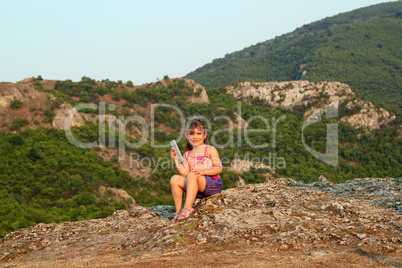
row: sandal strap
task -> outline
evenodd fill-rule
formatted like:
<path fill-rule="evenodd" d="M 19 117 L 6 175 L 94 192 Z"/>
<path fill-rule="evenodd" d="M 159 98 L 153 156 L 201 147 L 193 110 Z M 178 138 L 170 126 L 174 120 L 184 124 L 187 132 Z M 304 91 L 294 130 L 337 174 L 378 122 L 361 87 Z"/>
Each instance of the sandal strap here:
<path fill-rule="evenodd" d="M 183 219 L 187 218 L 194 212 L 194 208 L 183 208 L 181 211 L 179 216 L 178 219 Z"/>

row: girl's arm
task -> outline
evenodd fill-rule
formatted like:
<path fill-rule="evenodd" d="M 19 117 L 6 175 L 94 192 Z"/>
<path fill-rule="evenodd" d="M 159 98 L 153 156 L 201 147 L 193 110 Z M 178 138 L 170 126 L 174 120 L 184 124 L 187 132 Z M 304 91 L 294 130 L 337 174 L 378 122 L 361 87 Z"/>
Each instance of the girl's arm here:
<path fill-rule="evenodd" d="M 187 159 L 184 157 L 183 156 L 184 160 L 183 163 L 179 163 L 178 159 L 177 158 L 177 154 L 174 148 L 171 148 L 171 152 L 170 154 L 174 161 L 176 167 L 178 171 L 181 176 L 185 177 L 188 175 L 189 171 L 189 165 Z"/>
<path fill-rule="evenodd" d="M 202 175 L 207 175 L 211 176 L 220 174 L 223 170 L 221 161 L 218 153 L 215 147 L 211 146 L 210 145 L 207 149 L 207 156 L 210 157 L 213 165 L 213 167 L 208 169 L 199 170 L 199 171 L 201 174 Z"/>

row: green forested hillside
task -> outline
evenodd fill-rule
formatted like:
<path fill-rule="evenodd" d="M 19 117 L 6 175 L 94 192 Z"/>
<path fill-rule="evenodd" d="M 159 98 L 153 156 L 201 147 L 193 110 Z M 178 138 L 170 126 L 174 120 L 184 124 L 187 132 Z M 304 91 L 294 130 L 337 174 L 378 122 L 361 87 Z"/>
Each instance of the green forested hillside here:
<path fill-rule="evenodd" d="M 224 84 L 228 84 L 245 80 L 268 81 L 283 81 L 304 79 L 314 81 L 338 81 L 346 83 L 351 87 L 353 91 L 365 96 L 376 102 L 402 107 L 401 78 L 402 53 L 400 49 L 402 38 L 401 16 L 402 12 L 402 0 L 368 7 L 345 13 L 303 26 L 291 33 L 269 40 L 230 54 L 226 54 L 224 58 L 218 59 L 186 75 L 186 77 L 208 87 L 214 87 Z"/>
<path fill-rule="evenodd" d="M 45 223 L 87 219 L 108 216 L 117 209 L 127 208 L 127 204 L 101 198 L 96 193 L 100 185 L 127 189 L 133 196 L 140 183 L 121 170 L 110 162 L 106 162 L 93 152 L 75 147 L 66 139 L 64 131 L 53 129 L 42 128 L 36 131 L 30 130 L 16 134 L 0 132 L 0 237 L 13 230 L 29 226 L 41 222 Z M 89 128 L 84 126 L 83 130 L 88 133 Z"/>

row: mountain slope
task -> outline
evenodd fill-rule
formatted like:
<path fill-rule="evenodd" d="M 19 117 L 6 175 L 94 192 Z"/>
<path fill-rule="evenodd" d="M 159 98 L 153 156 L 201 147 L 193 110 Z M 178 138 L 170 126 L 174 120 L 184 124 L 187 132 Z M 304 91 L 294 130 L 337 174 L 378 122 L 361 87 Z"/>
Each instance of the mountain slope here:
<path fill-rule="evenodd" d="M 81 82 L 28 79 L 16 84 L 0 84 L 0 208 L 0 238 L 11 231 L 41 222 L 46 223 L 86 219 L 107 216 L 117 209 L 126 208 L 133 204 L 114 197 L 113 191 L 103 187 L 123 189 L 140 205 L 173 204 L 169 181 L 171 176 L 177 173 L 169 155 L 169 140 L 178 139 L 179 147 L 183 149 L 183 140 L 178 138 L 181 130 L 181 123 L 193 116 L 203 116 L 210 124 L 209 143 L 217 147 L 225 169 L 221 175 L 225 188 L 235 187 L 236 182 L 260 183 L 271 177 L 289 177 L 306 182 L 316 181 L 321 174 L 334 183 L 360 177 L 397 177 L 402 173 L 400 128 L 393 115 L 356 97 L 347 85 L 336 83 L 312 83 L 305 81 L 274 83 L 240 83 L 236 86 L 205 89 L 192 81 L 183 79 L 165 79 L 155 84 L 133 87 L 109 81 L 101 82 L 84 77 Z M 326 147 L 326 133 L 327 123 L 339 122 L 339 166 L 333 167 L 321 161 L 307 151 L 302 141 L 305 136 L 305 145 L 322 154 Z M 312 111 L 322 110 L 328 103 L 340 100 L 338 117 L 333 119 L 324 118 L 304 129 L 303 124 Z M 71 119 L 73 137 L 84 143 L 96 143 L 96 147 L 89 149 L 77 148 L 67 138 L 71 136 L 63 130 L 66 119 Z M 136 148 L 119 146 L 124 136 L 128 142 L 136 143 L 144 129 L 150 129 L 154 135 L 143 134 L 146 143 Z M 76 105 L 89 102 L 98 107 L 97 110 L 85 109 L 77 111 L 74 117 L 67 117 Z M 144 126 L 134 121 L 125 125 L 126 132 L 121 136 L 118 125 L 133 116 L 143 119 Z M 155 125 L 151 124 L 153 104 L 168 104 L 177 108 L 180 112 L 161 106 L 153 115 Z M 233 163 L 245 163 L 250 167 L 246 170 L 233 169 Z M 355 122 L 364 128 L 356 128 L 349 124 Z M 103 115 L 99 110 L 102 104 L 106 107 Z M 152 145 L 167 145 L 167 148 L 156 148 Z M 104 145 L 100 140 L 100 133 L 104 133 Z M 343 120 L 357 116 L 357 120 Z M 262 150 L 257 145 L 268 145 Z M 258 169 L 261 164 L 269 168 Z M 124 160 L 118 158 L 122 151 Z M 107 119 L 103 128 L 100 123 Z M 270 131 L 256 132 L 252 130 L 266 130 Z M 365 127 L 376 130 L 368 131 Z"/>
<path fill-rule="evenodd" d="M 402 99 L 400 88 L 401 81 L 400 68 L 402 61 L 402 56 L 398 45 L 402 41 L 400 17 L 402 12 L 402 1 L 372 6 L 341 14 L 315 22 L 297 29 L 293 32 L 255 45 L 230 54 L 226 54 L 224 58 L 218 59 L 186 75 L 186 78 L 192 79 L 205 86 L 210 87 L 246 80 L 279 81 L 297 80 L 302 78 L 314 81 L 330 80 L 348 83 L 355 92 L 363 94 L 378 102 L 390 104 L 401 107 Z"/>

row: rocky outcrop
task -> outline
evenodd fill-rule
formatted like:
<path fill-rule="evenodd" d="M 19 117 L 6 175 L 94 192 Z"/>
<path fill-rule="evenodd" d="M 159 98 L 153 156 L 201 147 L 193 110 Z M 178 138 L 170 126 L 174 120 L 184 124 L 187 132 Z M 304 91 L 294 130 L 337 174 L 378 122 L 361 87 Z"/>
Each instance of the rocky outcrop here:
<path fill-rule="evenodd" d="M 0 106 L 4 108 L 10 106 L 11 102 L 15 99 L 17 99 L 23 101 L 24 101 L 24 96 L 17 87 L 9 87 L 5 90 L 1 90 L 2 94 L 0 97 Z"/>
<path fill-rule="evenodd" d="M 192 80 L 185 79 L 186 83 L 186 85 L 193 88 L 194 95 L 190 97 L 190 103 L 205 103 L 209 104 L 210 103 L 209 98 L 206 91 L 204 87 L 197 83 L 196 83 Z"/>
<path fill-rule="evenodd" d="M 234 85 L 227 86 L 227 92 L 238 98 L 245 98 L 250 97 L 262 99 L 273 107 L 278 107 L 291 108 L 298 105 L 307 104 L 315 97 L 322 96 L 327 97 L 329 103 L 340 100 L 346 99 L 348 94 L 353 94 L 348 85 L 337 82 L 325 82 L 315 83 L 307 81 L 292 81 L 288 82 L 267 82 L 263 83 L 245 82 Z"/>
<path fill-rule="evenodd" d="M 46 93 L 35 90 L 31 84 L 23 83 L 21 82 L 16 84 L 6 83 L 0 83 L 0 112 L 1 120 L 0 128 L 7 128 L 7 125 L 11 124 L 13 120 L 22 118 L 27 119 L 30 124 L 25 127 L 35 128 L 39 127 L 34 123 L 43 121 L 43 115 L 37 111 L 47 110 L 46 101 L 49 100 Z M 10 109 L 11 102 L 16 99 L 22 102 L 22 106 L 16 109 Z M 50 100 L 53 99 L 49 96 Z M 31 110 L 35 109 L 35 111 Z"/>
<path fill-rule="evenodd" d="M 0 107 L 2 108 L 6 108 L 10 106 L 11 102 L 15 99 L 17 99 L 23 102 L 26 101 L 35 99 L 39 97 L 45 97 L 46 95 L 45 93 L 36 91 L 31 85 L 27 84 L 9 84 L 5 83 L 7 84 L 0 84 Z"/>
<path fill-rule="evenodd" d="M 330 181 L 329 181 L 324 177 L 326 176 L 320 175 L 318 179 L 319 182 L 326 183 L 330 183 Z"/>
<path fill-rule="evenodd" d="M 68 103 L 64 103 L 66 104 L 62 104 L 60 108 L 55 110 L 55 116 L 51 125 L 55 128 L 64 130 L 66 126 L 66 118 L 68 118 L 70 126 L 80 126 L 84 125 L 85 121 L 84 120 L 81 116 L 76 110 L 76 108 L 74 108 Z M 69 115 L 71 114 L 72 116 Z"/>
<path fill-rule="evenodd" d="M 370 129 L 375 129 L 379 128 L 382 124 L 386 124 L 391 121 L 397 117 L 395 115 L 391 115 L 389 112 L 382 108 L 375 108 L 373 104 L 369 102 L 365 102 L 361 100 L 354 100 L 356 101 L 351 101 L 347 103 L 346 107 L 353 110 L 353 107 L 360 106 L 361 108 L 360 112 L 350 116 L 344 116 L 341 120 L 349 123 L 353 126 L 357 127 L 364 126 L 368 127 Z"/>
<path fill-rule="evenodd" d="M 257 163 L 248 160 L 234 159 L 233 161 L 232 159 L 230 166 L 228 167 L 228 171 L 232 171 L 238 173 L 243 173 L 248 171 L 252 168 L 257 169 L 269 169 L 270 171 L 274 171 L 274 169 L 269 166 L 262 163 Z"/>
<path fill-rule="evenodd" d="M 304 115 L 306 118 L 318 113 L 323 113 L 328 105 L 335 105 L 338 109 L 340 103 L 347 102 L 347 108 L 351 110 L 355 110 L 354 114 L 338 118 L 342 121 L 348 122 L 355 127 L 365 127 L 369 129 L 374 129 L 395 119 L 395 116 L 391 114 L 383 108 L 375 108 L 372 103 L 357 99 L 355 95 L 347 84 L 336 82 L 323 82 L 315 83 L 307 81 L 292 81 L 288 82 L 271 82 L 263 83 L 245 82 L 227 86 L 227 92 L 240 99 L 245 99 L 251 97 L 263 100 L 272 107 L 280 107 L 292 109 L 301 105 L 309 105 L 312 107 L 306 111 Z"/>
<path fill-rule="evenodd" d="M 402 244 L 401 224 L 402 216 L 394 210 L 356 199 L 341 198 L 325 192 L 304 187 L 292 187 L 293 181 L 289 179 L 274 179 L 261 184 L 251 185 L 225 190 L 218 194 L 202 200 L 195 206 L 195 212 L 191 218 L 183 222 L 174 223 L 141 206 L 135 206 L 131 212 L 118 211 L 108 218 L 57 224 L 40 224 L 8 234 L 0 243 L 0 261 L 9 265 L 28 264 L 52 264 L 61 259 L 67 267 L 73 263 L 77 265 L 98 265 L 104 262 L 105 254 L 109 254 L 109 263 L 141 264 L 154 265 L 169 260 L 187 264 L 194 263 L 194 256 L 200 255 L 209 260 L 215 256 L 220 258 L 208 263 L 213 264 L 234 266 L 235 262 L 227 262 L 232 258 L 241 264 L 252 255 L 259 258 L 260 265 L 265 266 L 273 261 L 272 253 L 286 261 L 294 261 L 288 256 L 297 256 L 299 267 L 319 260 L 319 265 L 329 265 L 336 260 L 339 266 L 350 265 L 350 256 L 356 256 L 352 263 L 357 266 L 374 267 L 380 263 L 395 264 L 402 262 Z"/>
<path fill-rule="evenodd" d="M 246 122 L 237 112 L 234 112 L 235 120 L 233 123 L 233 128 L 244 129 L 246 129 L 248 126 L 247 120 Z"/>
<path fill-rule="evenodd" d="M 119 202 L 129 203 L 130 210 L 132 210 L 136 207 L 134 198 L 130 195 L 124 190 L 111 187 L 107 187 L 101 186 L 99 188 L 99 194 L 107 199 L 113 199 Z"/>
<path fill-rule="evenodd" d="M 246 185 L 244 179 L 239 176 L 236 181 L 235 184 L 237 187 L 241 187 Z"/>

